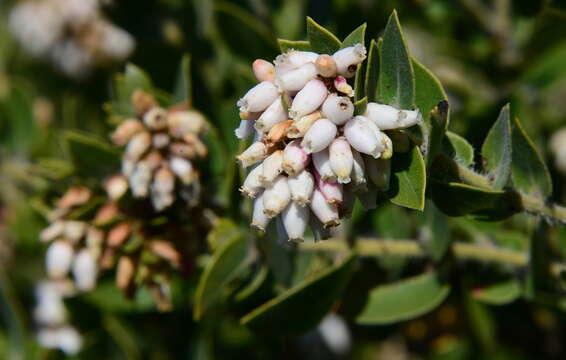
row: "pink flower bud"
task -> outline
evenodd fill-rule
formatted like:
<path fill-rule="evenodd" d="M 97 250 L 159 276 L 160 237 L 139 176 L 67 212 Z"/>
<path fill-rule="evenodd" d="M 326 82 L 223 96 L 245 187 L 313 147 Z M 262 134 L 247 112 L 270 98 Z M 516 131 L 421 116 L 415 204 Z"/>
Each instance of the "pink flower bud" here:
<path fill-rule="evenodd" d="M 122 146 L 126 145 L 133 136 L 138 133 L 145 129 L 142 123 L 135 119 L 128 119 L 119 124 L 118 126 L 111 136 L 112 141 L 118 146 Z"/>
<path fill-rule="evenodd" d="M 129 181 L 133 196 L 137 198 L 142 198 L 148 196 L 149 186 L 151 179 L 152 172 L 151 169 L 145 161 L 141 161 L 136 164 L 134 171 L 129 177 Z"/>
<path fill-rule="evenodd" d="M 107 194 L 110 200 L 114 201 L 118 200 L 125 194 L 128 189 L 128 183 L 126 178 L 122 175 L 114 175 L 107 180 L 104 185 Z"/>
<path fill-rule="evenodd" d="M 279 95 L 278 91 L 276 87 L 273 82 L 268 81 L 264 81 L 251 88 L 237 103 L 237 105 L 241 111 L 258 112 L 263 111 L 271 104 L 276 100 Z"/>
<path fill-rule="evenodd" d="M 333 54 L 333 59 L 335 60 L 337 68 L 339 74 L 347 78 L 349 78 L 355 75 L 357 65 L 361 63 L 366 57 L 366 47 L 362 44 L 357 44 L 340 50 Z"/>
<path fill-rule="evenodd" d="M 316 184 L 316 188 L 320 191 L 328 203 L 333 204 L 340 205 L 343 200 L 343 188 L 342 184 L 323 180 L 319 174 L 315 170 L 314 175 Z"/>
<path fill-rule="evenodd" d="M 241 154 L 236 157 L 240 162 L 243 168 L 245 168 L 258 162 L 261 161 L 267 157 L 267 150 L 266 146 L 263 142 L 257 141 L 251 145 Z"/>
<path fill-rule="evenodd" d="M 259 193 L 263 190 L 263 185 L 261 180 L 261 176 L 263 172 L 263 163 L 261 163 L 250 171 L 240 189 L 241 192 L 248 197 L 253 198 Z"/>
<path fill-rule="evenodd" d="M 170 160 L 170 166 L 171 170 L 185 185 L 189 185 L 195 180 L 196 176 L 192 163 L 188 160 L 180 157 L 172 157 Z"/>
<path fill-rule="evenodd" d="M 252 221 L 251 226 L 261 231 L 265 231 L 267 226 L 271 219 L 271 218 L 266 215 L 264 211 L 264 201 L 263 199 L 264 193 L 262 193 L 253 201 L 253 210 Z"/>
<path fill-rule="evenodd" d="M 391 161 L 388 159 L 378 159 L 366 158 L 365 161 L 366 171 L 368 176 L 373 183 L 379 191 L 384 191 L 388 190 L 389 186 L 391 169 Z"/>
<path fill-rule="evenodd" d="M 257 80 L 261 82 L 264 81 L 273 81 L 275 78 L 275 69 L 273 64 L 265 60 L 261 59 L 258 59 L 253 62 L 252 68 L 255 76 Z"/>
<path fill-rule="evenodd" d="M 290 138 L 299 138 L 303 137 L 313 124 L 318 120 L 322 118 L 321 112 L 317 111 L 307 115 L 306 115 L 298 119 L 293 121 L 293 123 L 289 129 L 287 136 Z"/>
<path fill-rule="evenodd" d="M 96 280 L 98 271 L 98 266 L 94 254 L 88 249 L 83 249 L 79 251 L 75 257 L 72 267 L 72 271 L 76 286 L 79 291 L 88 291 L 93 290 L 96 284 Z"/>
<path fill-rule="evenodd" d="M 353 165 L 351 175 L 352 180 L 351 183 L 353 191 L 364 193 L 367 189 L 366 183 L 365 168 L 364 160 L 361 154 L 357 151 L 352 149 L 353 161 Z"/>
<path fill-rule="evenodd" d="M 59 240 L 52 243 L 47 250 L 46 255 L 46 266 L 48 275 L 52 278 L 62 278 L 66 276 L 70 270 L 74 254 L 73 248 L 69 242 L 63 240 Z"/>
<path fill-rule="evenodd" d="M 282 166 L 283 160 L 283 150 L 278 150 L 274 152 L 263 161 L 262 172 L 260 176 L 260 179 L 264 187 L 268 187 L 281 173 L 283 170 Z"/>
<path fill-rule="evenodd" d="M 142 132 L 133 136 L 129 142 L 126 148 L 125 152 L 125 156 L 133 161 L 137 160 L 148 150 L 151 145 L 152 140 L 151 135 L 147 132 Z"/>
<path fill-rule="evenodd" d="M 338 96 L 333 94 L 328 96 L 322 106 L 322 115 L 337 125 L 342 125 L 352 118 L 354 113 L 354 107 L 350 99 L 347 97 Z"/>
<path fill-rule="evenodd" d="M 153 130 L 164 130 L 167 126 L 167 112 L 163 109 L 158 107 L 154 107 L 148 111 L 143 115 L 143 121 L 147 127 Z"/>
<path fill-rule="evenodd" d="M 381 130 L 400 129 L 409 127 L 417 124 L 422 118 L 419 110 L 399 110 L 392 106 L 371 102 L 367 104 L 365 116 L 376 124 L 379 129 Z"/>
<path fill-rule="evenodd" d="M 307 82 L 317 77 L 317 69 L 314 63 L 309 62 L 295 69 L 287 71 L 278 76 L 276 81 L 281 91 L 287 91 L 291 92 L 300 90 L 305 86 Z"/>
<path fill-rule="evenodd" d="M 289 176 L 287 180 L 291 194 L 291 199 L 295 202 L 302 206 L 305 206 L 309 204 L 314 188 L 314 179 L 311 173 L 308 170 L 304 170 L 294 176 Z"/>
<path fill-rule="evenodd" d="M 330 165 L 334 174 L 335 174 L 339 183 L 348 183 L 352 180 L 350 176 L 352 171 L 354 161 L 352 151 L 350 146 L 348 142 L 345 137 L 339 137 L 332 142 L 329 147 L 329 151 Z"/>
<path fill-rule="evenodd" d="M 62 236 L 65 228 L 65 222 L 61 221 L 55 221 L 46 228 L 41 231 L 39 235 L 40 241 L 43 242 L 49 242 L 57 238 Z"/>
<path fill-rule="evenodd" d="M 282 166 L 284 171 L 289 175 L 295 175 L 304 170 L 308 164 L 310 160 L 309 155 L 304 151 L 300 145 L 300 140 L 293 140 L 286 146 L 283 155 L 283 161 Z"/>
<path fill-rule="evenodd" d="M 335 78 L 334 83 L 336 90 L 344 94 L 349 97 L 354 97 L 355 93 L 353 89 L 348 83 L 346 79 L 342 76 L 339 76 Z"/>
<path fill-rule="evenodd" d="M 384 149 L 383 144 L 379 142 L 376 133 L 376 127 L 365 117 L 361 116 L 357 116 L 347 122 L 344 128 L 344 135 L 352 147 L 359 152 L 373 156 L 374 158 L 378 158 Z"/>
<path fill-rule="evenodd" d="M 312 159 L 314 167 L 316 172 L 314 173 L 315 177 L 315 182 L 317 174 L 323 179 L 321 180 L 327 181 L 336 182 L 336 175 L 333 171 L 331 166 L 328 149 L 312 154 Z"/>
<path fill-rule="evenodd" d="M 252 120 L 241 120 L 238 128 L 235 129 L 235 135 L 238 139 L 243 140 L 247 139 L 250 136 L 254 133 L 254 121 Z"/>
<path fill-rule="evenodd" d="M 279 97 L 273 101 L 273 102 L 265 111 L 257 121 L 256 119 L 254 126 L 257 131 L 261 133 L 267 133 L 271 128 L 277 124 L 282 122 L 288 119 L 287 112 L 283 105 L 281 97 Z"/>
<path fill-rule="evenodd" d="M 310 209 L 306 207 L 301 206 L 293 202 L 291 202 L 283 212 L 281 216 L 283 224 L 289 240 L 294 241 L 302 241 L 304 233 L 309 222 Z"/>
<path fill-rule="evenodd" d="M 324 226 L 326 228 L 327 228 L 339 225 L 340 222 L 339 217 L 337 206 L 333 204 L 328 203 L 323 195 L 319 189 L 315 189 L 312 194 L 310 206 L 311 210 Z"/>
<path fill-rule="evenodd" d="M 316 121 L 310 128 L 305 135 L 301 143 L 301 145 L 307 154 L 319 152 L 327 148 L 334 139 L 337 132 L 337 128 L 335 124 L 329 120 L 325 118 Z"/>
<path fill-rule="evenodd" d="M 290 117 L 294 119 L 297 119 L 305 115 L 312 113 L 320 107 L 326 98 L 328 91 L 326 87 L 322 81 L 314 79 L 307 82 L 303 89 L 299 91 L 293 100 L 289 113 Z"/>
<path fill-rule="evenodd" d="M 292 50 L 288 50 L 285 54 L 281 54 L 277 56 L 274 62 L 275 66 L 276 73 L 280 74 L 282 72 L 297 68 L 307 63 L 311 62 L 315 62 L 318 55 L 317 53 L 304 51 Z"/>
<path fill-rule="evenodd" d="M 263 194 L 263 198 L 264 212 L 267 216 L 271 218 L 282 212 L 289 203 L 291 198 L 290 190 L 285 176 L 278 176 L 273 182 L 270 187 L 265 190 Z"/>
<path fill-rule="evenodd" d="M 167 121 L 169 129 L 169 133 L 176 138 L 181 138 L 189 133 L 200 134 L 204 132 L 208 127 L 206 119 L 202 113 L 194 110 L 180 110 L 178 111 L 173 111 L 167 115 Z"/>
<path fill-rule="evenodd" d="M 319 55 L 316 60 L 315 63 L 318 73 L 323 77 L 331 78 L 337 76 L 337 66 L 332 56 L 324 54 L 325 55 Z"/>

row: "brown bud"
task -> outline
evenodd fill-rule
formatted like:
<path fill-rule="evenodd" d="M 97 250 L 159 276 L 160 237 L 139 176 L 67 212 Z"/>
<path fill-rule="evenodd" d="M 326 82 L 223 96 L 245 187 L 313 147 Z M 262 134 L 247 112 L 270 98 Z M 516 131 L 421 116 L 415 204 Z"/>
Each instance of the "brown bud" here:
<path fill-rule="evenodd" d="M 149 249 L 158 256 L 170 262 L 175 267 L 179 266 L 181 261 L 181 254 L 175 248 L 171 242 L 163 240 L 154 240 L 149 243 Z"/>
<path fill-rule="evenodd" d="M 262 114 L 262 112 L 257 112 L 241 111 L 239 114 L 241 120 L 257 120 Z"/>
<path fill-rule="evenodd" d="M 318 73 L 323 77 L 335 77 L 337 74 L 337 68 L 336 63 L 332 56 L 324 54 L 325 55 L 319 55 L 316 60 L 315 63 Z"/>
<path fill-rule="evenodd" d="M 57 202 L 57 207 L 61 208 L 66 209 L 85 204 L 92 196 L 92 192 L 88 188 L 81 186 L 76 186 L 70 188 Z"/>
<path fill-rule="evenodd" d="M 167 312 L 172 310 L 172 304 L 170 296 L 170 287 L 166 284 L 154 284 L 149 284 L 149 290 L 156 304 L 159 311 L 163 312 Z"/>
<path fill-rule="evenodd" d="M 116 248 L 120 246 L 125 243 L 131 233 L 131 229 L 132 225 L 126 222 L 122 222 L 114 226 L 109 232 L 107 238 L 107 244 L 109 247 Z"/>
<path fill-rule="evenodd" d="M 278 143 L 286 138 L 288 132 L 294 121 L 292 120 L 287 120 L 277 124 L 271 128 L 268 134 L 265 139 L 265 141 L 272 143 Z"/>
<path fill-rule="evenodd" d="M 206 157 L 208 151 L 206 146 L 195 134 L 189 133 L 190 134 L 186 134 L 183 138 L 185 142 L 193 147 L 196 153 L 199 157 Z"/>
<path fill-rule="evenodd" d="M 142 90 L 138 89 L 133 92 L 131 100 L 135 112 L 138 116 L 142 116 L 148 111 L 152 108 L 156 107 L 159 105 L 152 95 L 147 93 Z"/>
<path fill-rule="evenodd" d="M 114 203 L 110 203 L 103 206 L 99 209 L 96 215 L 93 223 L 97 226 L 104 226 L 109 224 L 117 219 L 120 212 L 118 207 Z"/>
<path fill-rule="evenodd" d="M 132 258 L 128 256 L 121 256 L 118 262 L 116 273 L 116 285 L 119 289 L 123 291 L 127 291 L 133 284 L 134 277 L 135 273 L 135 264 Z"/>
<path fill-rule="evenodd" d="M 141 122 L 135 119 L 129 119 L 122 122 L 115 130 L 111 135 L 111 139 L 115 144 L 119 146 L 123 146 L 127 144 L 130 139 L 136 134 L 144 130 L 145 128 Z"/>
<path fill-rule="evenodd" d="M 106 247 L 108 248 L 105 248 L 100 259 L 100 269 L 103 270 L 107 270 L 111 269 L 114 265 L 115 261 L 115 257 L 116 253 L 115 249 Z"/>

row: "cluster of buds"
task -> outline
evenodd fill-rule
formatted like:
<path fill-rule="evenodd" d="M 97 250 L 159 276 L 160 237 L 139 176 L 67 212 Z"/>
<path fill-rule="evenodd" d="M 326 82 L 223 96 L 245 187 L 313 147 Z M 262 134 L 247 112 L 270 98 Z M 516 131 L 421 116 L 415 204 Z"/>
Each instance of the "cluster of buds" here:
<path fill-rule="evenodd" d="M 125 120 L 118 126 L 112 135 L 112 141 L 119 146 L 125 146 L 122 162 L 122 174 L 127 177 L 134 198 L 151 198 L 154 208 L 158 211 L 164 210 L 173 204 L 176 196 L 175 187 L 183 197 L 190 204 L 196 201 L 200 192 L 199 173 L 195 166 L 194 159 L 203 158 L 207 155 L 207 147 L 199 138 L 207 128 L 207 121 L 200 112 L 190 109 L 183 105 L 173 107 L 167 110 L 159 106 L 154 97 L 140 90 L 136 90 L 132 96 L 132 101 L 137 117 Z"/>
<path fill-rule="evenodd" d="M 238 102 L 241 122 L 235 133 L 241 140 L 255 134 L 254 143 L 237 157 L 243 167 L 255 166 L 249 173 L 240 191 L 254 200 L 252 226 L 264 231 L 271 219 L 275 218 L 289 240 L 301 240 L 309 222 L 316 235 L 321 225 L 325 229 L 337 226 L 343 217 L 351 212 L 356 194 L 362 201 L 369 189 L 387 190 L 389 183 L 390 159 L 393 154 L 393 142 L 385 131 L 401 129 L 415 125 L 421 119 L 417 110 L 400 110 L 388 105 L 369 103 L 364 114 L 356 116 L 353 101 L 354 90 L 347 80 L 355 75 L 357 67 L 366 57 L 366 50 L 362 43 L 339 50 L 331 55 L 291 50 L 277 57 L 273 63 L 259 59 L 253 63 L 253 72 L 260 83 L 248 91 Z"/>
<path fill-rule="evenodd" d="M 13 8 L 9 18 L 10 28 L 15 37 L 30 54 L 39 58 L 48 58 L 63 72 L 69 76 L 77 78 L 85 77 L 95 66 L 125 60 L 134 50 L 134 40 L 131 35 L 107 21 L 101 13 L 99 0 L 27 0 L 19 3 Z"/>

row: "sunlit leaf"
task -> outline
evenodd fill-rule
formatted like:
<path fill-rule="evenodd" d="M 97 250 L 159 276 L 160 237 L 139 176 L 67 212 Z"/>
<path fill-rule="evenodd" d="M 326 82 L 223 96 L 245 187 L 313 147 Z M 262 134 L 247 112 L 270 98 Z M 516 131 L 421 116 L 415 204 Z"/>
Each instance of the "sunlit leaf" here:
<path fill-rule="evenodd" d="M 472 294 L 475 300 L 494 305 L 502 305 L 510 303 L 517 299 L 521 294 L 521 285 L 519 281 L 515 279 L 497 282 L 484 287 L 478 288 L 473 290 Z"/>

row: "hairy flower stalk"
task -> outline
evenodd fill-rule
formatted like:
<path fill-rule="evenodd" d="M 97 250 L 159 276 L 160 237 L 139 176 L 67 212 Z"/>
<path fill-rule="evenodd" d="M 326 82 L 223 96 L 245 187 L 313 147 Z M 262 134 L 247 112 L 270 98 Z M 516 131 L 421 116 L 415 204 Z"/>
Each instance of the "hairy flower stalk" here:
<path fill-rule="evenodd" d="M 272 64 L 262 59 L 255 60 L 252 67 L 259 84 L 248 91 L 238 102 L 241 122 L 235 132 L 238 139 L 248 138 L 252 125 L 256 132 L 255 141 L 237 157 L 244 168 L 256 164 L 250 171 L 240 189 L 243 194 L 254 199 L 252 226 L 264 232 L 273 217 L 279 235 L 294 241 L 301 241 L 309 225 L 317 239 L 329 233 L 329 229 L 338 225 L 343 217 L 351 213 L 356 196 L 371 206 L 375 204 L 377 191 L 387 191 L 390 174 L 390 159 L 393 154 L 393 142 L 383 130 L 404 129 L 421 121 L 419 111 L 396 109 L 388 105 L 369 103 L 364 115 L 356 114 L 352 100 L 355 90 L 348 81 L 354 76 L 357 68 L 366 57 L 366 49 L 361 43 L 342 49 L 333 54 L 319 54 L 308 51 L 290 50 L 278 56 Z"/>

